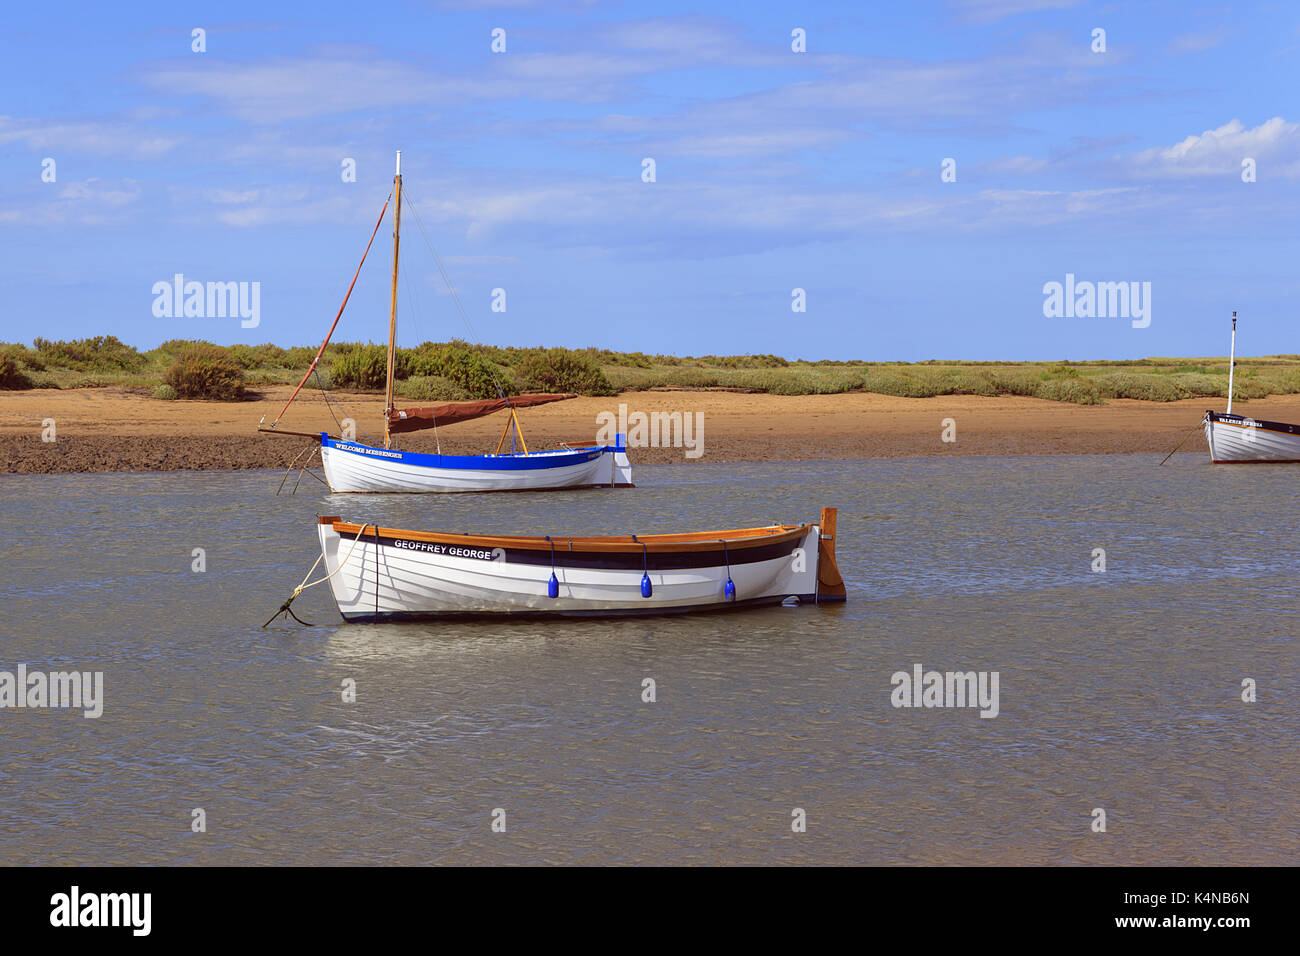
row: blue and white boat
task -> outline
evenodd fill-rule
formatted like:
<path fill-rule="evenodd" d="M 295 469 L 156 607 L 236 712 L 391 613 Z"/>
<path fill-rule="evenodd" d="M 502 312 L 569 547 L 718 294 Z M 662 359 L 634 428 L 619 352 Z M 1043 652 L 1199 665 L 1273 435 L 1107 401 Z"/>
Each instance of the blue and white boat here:
<path fill-rule="evenodd" d="M 622 441 L 616 446 L 587 446 L 518 454 L 458 455 L 431 454 L 378 448 L 321 434 L 321 456 L 327 482 L 333 492 L 465 492 L 622 487 L 631 487 L 631 470 Z"/>
<path fill-rule="evenodd" d="M 327 482 L 333 492 L 401 493 L 506 491 L 633 486 L 624 436 L 619 434 L 614 445 L 600 445 L 590 441 L 566 443 L 557 449 L 529 452 L 517 414 L 520 408 L 578 397 L 572 394 L 527 394 L 508 396 L 499 390 L 496 399 L 448 403 L 431 407 L 399 409 L 394 407 L 397 290 L 402 192 L 399 150 L 394 181 L 394 252 L 387 363 L 384 438 L 382 446 L 319 434 L 277 430 L 276 425 L 315 370 L 333 334 L 357 280 L 355 275 L 331 328 L 303 378 L 273 423 L 259 431 L 274 434 L 319 437 L 320 452 Z M 454 424 L 500 411 L 508 411 L 507 423 L 494 453 L 482 455 L 448 455 L 403 451 L 392 448 L 392 434 Z M 357 270 L 358 275 L 388 209 L 386 202 Z M 502 452 L 507 435 L 511 436 L 510 451 Z"/>

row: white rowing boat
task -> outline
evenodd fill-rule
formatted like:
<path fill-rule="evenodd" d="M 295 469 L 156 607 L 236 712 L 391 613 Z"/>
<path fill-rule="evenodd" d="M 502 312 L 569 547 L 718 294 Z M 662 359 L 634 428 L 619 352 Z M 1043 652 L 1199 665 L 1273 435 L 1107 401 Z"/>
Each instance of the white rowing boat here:
<path fill-rule="evenodd" d="M 1230 357 L 1230 367 L 1227 408 L 1225 414 L 1207 410 L 1202 421 L 1212 463 L 1300 463 L 1300 425 L 1255 419 L 1251 417 L 1232 413 L 1235 360 L 1235 341 L 1237 314 L 1234 310 Z"/>
<path fill-rule="evenodd" d="M 1208 409 L 1202 422 L 1213 463 L 1300 463 L 1300 425 L 1262 420 L 1236 414 L 1217 413 Z"/>
<path fill-rule="evenodd" d="M 835 561 L 835 508 L 824 508 L 818 523 L 688 533 L 590 537 L 491 535 L 423 532 L 347 522 L 334 515 L 317 519 L 323 563 L 340 613 L 348 621 L 400 620 L 452 615 L 539 614 L 610 616 L 716 610 L 797 600 L 802 603 L 843 602 L 846 591 Z"/>

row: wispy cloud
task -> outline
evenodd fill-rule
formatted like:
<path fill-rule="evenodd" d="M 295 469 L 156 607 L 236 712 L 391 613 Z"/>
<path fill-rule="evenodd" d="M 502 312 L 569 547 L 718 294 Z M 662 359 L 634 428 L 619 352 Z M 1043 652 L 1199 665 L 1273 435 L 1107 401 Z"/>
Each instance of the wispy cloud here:
<path fill-rule="evenodd" d="M 461 64 L 399 60 L 367 48 L 327 47 L 308 54 L 245 61 L 185 58 L 146 66 L 142 80 L 155 90 L 169 95 L 198 96 L 211 101 L 222 111 L 254 123 L 271 124 L 354 113 L 516 99 L 543 102 L 600 103 L 627 93 L 633 81 L 662 72 L 724 62 L 731 67 L 798 65 L 794 57 L 756 50 L 740 40 L 746 30 L 723 18 L 692 16 L 610 22 L 556 39 L 556 49 L 539 51 L 515 38 L 508 54 L 490 56 L 470 72 Z M 549 34 L 542 30 L 524 34 L 545 41 Z"/>
<path fill-rule="evenodd" d="M 154 159 L 172 150 L 183 141 L 181 135 L 154 130 L 148 122 L 104 120 L 52 120 L 28 119 L 0 116 L 0 144 L 20 143 L 33 150 L 79 153 L 128 158 Z"/>
<path fill-rule="evenodd" d="M 335 224 L 372 219 L 379 212 L 374 196 L 336 185 L 323 186 L 318 183 L 289 183 L 237 189 L 172 186 L 167 190 L 176 217 L 184 222 L 214 223 L 240 229 L 287 225 Z"/>
<path fill-rule="evenodd" d="M 1202 32 L 1181 34 L 1172 38 L 1169 44 L 1170 51 L 1177 54 L 1199 53 L 1222 45 L 1230 35 L 1230 31 L 1225 28 L 1221 28 Z"/>
<path fill-rule="evenodd" d="M 0 223 L 43 227 L 72 225 L 83 226 L 102 226 L 128 221 L 130 208 L 139 201 L 143 194 L 141 184 L 131 179 L 107 180 L 90 178 L 66 183 L 42 184 L 20 196 L 0 201 Z"/>
<path fill-rule="evenodd" d="M 951 0 L 951 4 L 965 19 L 979 23 L 989 23 L 1022 14 L 1067 9 L 1078 5 L 1081 0 Z"/>
<path fill-rule="evenodd" d="M 448 80 L 444 86 L 437 77 L 415 67 L 395 61 L 334 56 L 312 56 L 234 63 L 220 61 L 176 62 L 151 68 L 143 77 L 147 85 L 171 95 L 204 97 L 212 101 L 223 111 L 255 124 L 270 124 L 363 111 L 384 110 L 457 95 L 467 85 Z"/>

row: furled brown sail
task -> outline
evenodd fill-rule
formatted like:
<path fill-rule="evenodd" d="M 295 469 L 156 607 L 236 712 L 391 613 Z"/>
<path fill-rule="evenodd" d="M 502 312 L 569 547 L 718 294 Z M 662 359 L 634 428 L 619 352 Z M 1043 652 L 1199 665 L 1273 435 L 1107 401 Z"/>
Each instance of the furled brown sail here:
<path fill-rule="evenodd" d="M 482 417 L 510 407 L 521 408 L 579 397 L 572 393 L 528 394 L 477 401 L 452 402 L 434 406 L 391 410 L 389 417 L 389 433 L 408 432 L 432 427 L 449 425 Z"/>

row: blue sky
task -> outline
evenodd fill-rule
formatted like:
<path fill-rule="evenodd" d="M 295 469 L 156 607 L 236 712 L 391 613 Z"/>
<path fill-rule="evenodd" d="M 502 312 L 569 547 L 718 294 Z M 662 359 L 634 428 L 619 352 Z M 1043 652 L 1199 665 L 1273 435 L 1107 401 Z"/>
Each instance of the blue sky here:
<path fill-rule="evenodd" d="M 1292 4 L 1074 3 L 1069 0 L 955 0 L 898 4 L 494 2 L 10 5 L 0 43 L 0 234 L 4 303 L 0 341 L 112 334 L 143 348 L 170 338 L 314 345 L 332 320 L 391 184 L 394 149 L 402 149 L 406 193 L 449 271 L 480 340 L 494 344 L 587 346 L 681 354 L 767 352 L 803 358 L 1083 359 L 1225 354 L 1230 310 L 1240 311 L 1243 354 L 1300 353 L 1296 273 L 1300 255 L 1300 7 Z M 399 342 L 468 336 L 409 211 L 404 216 Z M 237 318 L 155 318 L 152 285 L 180 273 L 190 280 L 261 283 L 260 326 L 244 330 Z M 1151 325 L 1139 329 L 1126 318 L 1044 318 L 1044 285 L 1070 273 L 1079 280 L 1151 282 Z M 383 227 L 337 334 L 340 339 L 385 338 L 391 242 Z M 807 312 L 791 312 L 792 289 L 806 290 Z M 506 289 L 506 312 L 491 312 L 492 289 Z M 206 52 L 191 51 L 193 28 L 205 29 Z M 342 181 L 343 159 L 356 159 L 356 182 Z M 505 30 L 506 52 L 491 51 L 493 29 Z M 655 159 L 656 182 L 642 182 L 644 158 Z M 807 52 L 792 51 L 792 30 L 805 31 Z M 943 159 L 955 160 L 956 181 L 941 181 Z M 1255 160 L 1255 182 L 1242 182 L 1242 160 Z M 45 159 L 55 160 L 55 181 L 41 181 Z"/>

